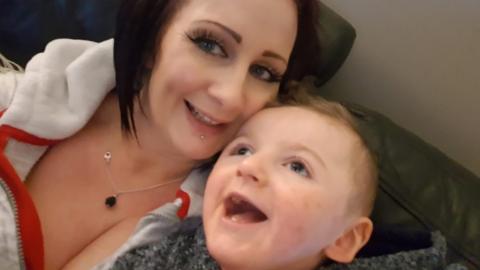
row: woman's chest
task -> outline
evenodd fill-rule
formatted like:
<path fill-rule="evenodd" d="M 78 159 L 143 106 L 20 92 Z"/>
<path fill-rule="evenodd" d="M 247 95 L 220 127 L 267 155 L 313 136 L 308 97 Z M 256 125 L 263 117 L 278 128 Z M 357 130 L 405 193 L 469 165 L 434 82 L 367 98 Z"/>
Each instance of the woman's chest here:
<path fill-rule="evenodd" d="M 108 211 L 102 203 L 102 197 L 109 192 L 108 185 L 102 184 L 102 178 L 97 167 L 88 157 L 84 150 L 72 148 L 67 154 L 62 144 L 59 149 L 55 147 L 45 154 L 43 158 L 37 163 L 28 177 L 26 183 L 34 203 L 41 222 L 44 244 L 46 269 L 57 269 L 66 263 L 68 259 L 74 256 L 90 243 L 121 220 L 121 213 L 117 211 Z"/>
<path fill-rule="evenodd" d="M 109 208 L 105 203 L 105 199 L 112 194 L 112 186 L 102 162 L 102 156 L 86 145 L 65 143 L 54 147 L 42 157 L 29 175 L 26 183 L 36 207 L 41 222 L 44 244 L 46 269 L 59 269 L 75 258 L 88 258 L 80 255 L 85 251 L 98 249 L 102 245 L 102 252 L 90 252 L 89 259 L 98 261 L 111 254 L 125 241 L 133 230 L 138 219 L 150 210 L 162 204 L 161 195 L 157 193 L 143 194 L 133 194 L 122 197 L 120 202 L 113 208 Z"/>

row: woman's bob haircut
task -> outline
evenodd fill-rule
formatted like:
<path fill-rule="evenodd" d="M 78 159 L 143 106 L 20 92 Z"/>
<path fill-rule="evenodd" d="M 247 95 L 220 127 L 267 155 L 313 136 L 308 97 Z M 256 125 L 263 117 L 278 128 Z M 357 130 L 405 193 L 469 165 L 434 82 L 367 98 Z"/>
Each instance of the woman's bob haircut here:
<path fill-rule="evenodd" d="M 174 16 L 189 0 L 124 0 L 120 6 L 117 18 L 114 42 L 114 64 L 116 75 L 116 87 L 115 91 L 118 96 L 122 130 L 128 135 L 136 135 L 135 123 L 133 118 L 134 102 L 150 75 L 149 70 L 146 66 L 147 61 L 156 55 L 156 44 L 160 43 L 169 24 Z M 317 0 L 291 0 L 296 3 L 298 12 L 298 22 L 297 35 L 286 72 L 280 84 L 279 96 L 285 95 L 287 90 L 286 83 L 292 80 L 300 80 L 304 75 L 314 74 L 321 53 L 320 42 L 317 33 L 317 26 L 319 7 Z"/>

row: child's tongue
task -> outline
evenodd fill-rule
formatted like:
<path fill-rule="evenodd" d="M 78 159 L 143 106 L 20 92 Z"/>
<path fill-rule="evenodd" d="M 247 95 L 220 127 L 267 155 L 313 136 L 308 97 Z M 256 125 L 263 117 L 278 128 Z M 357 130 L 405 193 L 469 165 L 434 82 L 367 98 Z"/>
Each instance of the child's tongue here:
<path fill-rule="evenodd" d="M 233 221 L 239 223 L 254 223 L 263 221 L 267 219 L 266 215 L 262 212 L 256 207 L 250 203 L 241 199 L 237 197 L 230 197 L 226 203 L 226 215 Z"/>

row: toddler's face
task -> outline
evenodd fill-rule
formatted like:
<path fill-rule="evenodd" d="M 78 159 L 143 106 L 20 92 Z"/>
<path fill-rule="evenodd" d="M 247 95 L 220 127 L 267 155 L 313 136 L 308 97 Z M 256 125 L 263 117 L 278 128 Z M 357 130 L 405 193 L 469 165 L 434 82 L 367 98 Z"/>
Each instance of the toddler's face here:
<path fill-rule="evenodd" d="M 208 248 L 213 257 L 225 268 L 258 269 L 296 269 L 316 266 L 322 257 L 322 250 L 337 239 L 350 223 L 346 209 L 352 188 L 352 180 L 358 140 L 352 132 L 334 120 L 307 109 L 295 107 L 268 108 L 260 112 L 247 122 L 236 137 L 224 150 L 214 168 L 207 183 L 204 205 L 204 222 Z"/>

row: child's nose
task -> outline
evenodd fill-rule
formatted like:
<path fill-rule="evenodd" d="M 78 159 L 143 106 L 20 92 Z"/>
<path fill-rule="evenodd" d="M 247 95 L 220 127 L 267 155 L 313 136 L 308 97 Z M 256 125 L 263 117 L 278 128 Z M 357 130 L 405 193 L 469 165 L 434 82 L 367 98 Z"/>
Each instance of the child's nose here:
<path fill-rule="evenodd" d="M 268 178 L 265 169 L 265 165 L 260 156 L 256 154 L 246 157 L 239 165 L 237 171 L 237 176 L 243 179 L 252 181 L 258 184 L 264 185 L 268 182 Z"/>

